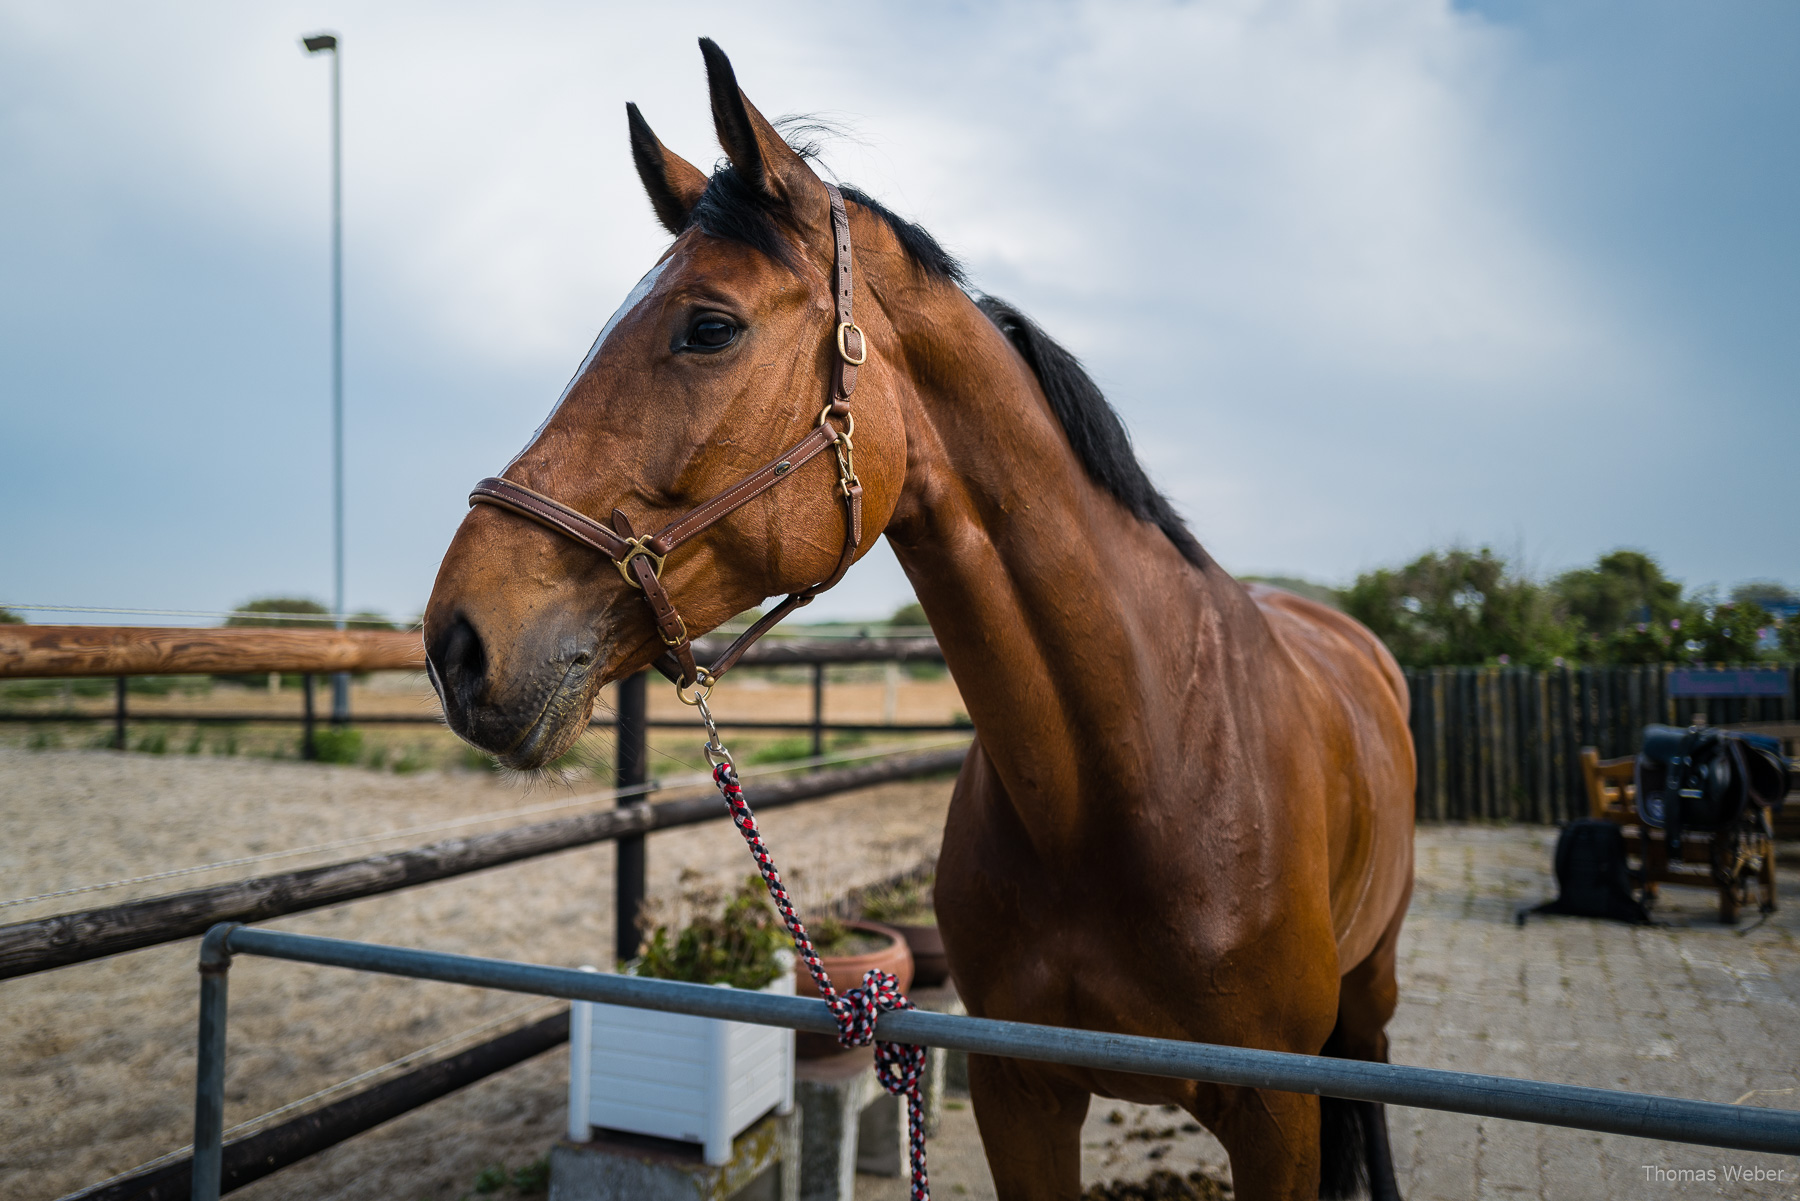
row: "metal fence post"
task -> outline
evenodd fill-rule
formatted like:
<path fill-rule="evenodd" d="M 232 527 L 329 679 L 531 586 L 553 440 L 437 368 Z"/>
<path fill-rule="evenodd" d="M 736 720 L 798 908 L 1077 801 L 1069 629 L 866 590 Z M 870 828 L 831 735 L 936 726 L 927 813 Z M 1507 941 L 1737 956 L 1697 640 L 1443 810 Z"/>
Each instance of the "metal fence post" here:
<path fill-rule="evenodd" d="M 115 703 L 115 726 L 113 742 L 114 748 L 121 751 L 126 750 L 127 694 L 127 677 L 119 676 L 116 680 Z"/>
<path fill-rule="evenodd" d="M 191 1196 L 194 1201 L 218 1201 L 222 1186 L 223 1106 L 228 988 L 230 952 L 226 941 L 238 923 L 222 923 L 211 928 L 202 941 L 199 963 L 201 981 L 197 1055 L 195 1118 Z"/>
<path fill-rule="evenodd" d="M 647 673 L 640 672 L 620 682 L 616 708 L 615 783 L 620 790 L 644 785 L 647 777 Z M 639 921 L 645 893 L 646 873 L 646 851 L 644 834 L 620 836 L 616 844 L 615 903 L 615 953 L 620 963 L 635 957 L 640 945 Z M 620 806 L 646 803 L 647 795 L 640 792 L 619 797 Z"/>
<path fill-rule="evenodd" d="M 826 667 L 824 663 L 814 663 L 812 701 L 811 754 L 815 757 L 822 755 L 824 747 L 824 694 Z"/>
<path fill-rule="evenodd" d="M 303 724 L 302 757 L 307 760 L 317 759 L 315 736 L 316 717 L 315 712 L 315 675 L 306 672 L 303 676 Z"/>

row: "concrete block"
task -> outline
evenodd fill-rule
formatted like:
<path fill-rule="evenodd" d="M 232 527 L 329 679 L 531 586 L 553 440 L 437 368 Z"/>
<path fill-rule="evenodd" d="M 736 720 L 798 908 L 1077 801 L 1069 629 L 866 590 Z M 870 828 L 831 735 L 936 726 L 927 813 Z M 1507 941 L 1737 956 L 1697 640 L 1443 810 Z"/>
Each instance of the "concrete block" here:
<path fill-rule="evenodd" d="M 706 1163 L 700 1145 L 646 1136 L 601 1132 L 587 1142 L 560 1141 L 551 1152 L 550 1201 L 800 1201 L 801 1120 L 799 1113 L 773 1113 L 750 1126 L 733 1140 L 731 1158 L 723 1164 Z"/>

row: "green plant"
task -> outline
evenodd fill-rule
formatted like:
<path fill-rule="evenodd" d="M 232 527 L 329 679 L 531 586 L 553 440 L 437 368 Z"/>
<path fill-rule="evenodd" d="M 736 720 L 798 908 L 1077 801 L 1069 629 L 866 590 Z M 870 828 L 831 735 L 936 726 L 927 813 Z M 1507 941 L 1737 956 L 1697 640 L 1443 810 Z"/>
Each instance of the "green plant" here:
<path fill-rule="evenodd" d="M 139 739 L 135 748 L 138 752 L 159 755 L 167 753 L 168 747 L 168 739 L 166 731 L 158 728 L 142 735 Z"/>
<path fill-rule="evenodd" d="M 484 1168 L 477 1176 L 473 1187 L 475 1194 L 488 1195 L 498 1192 L 508 1184 L 509 1174 L 504 1164 L 497 1163 Z"/>
<path fill-rule="evenodd" d="M 1682 627 L 1684 657 L 1703 663 L 1737 663 L 1752 662 L 1760 658 L 1759 645 L 1761 631 L 1773 624 L 1773 618 L 1760 605 L 1745 602 L 1720 604 L 1704 608 Z"/>
<path fill-rule="evenodd" d="M 319 762 L 333 764 L 356 764 L 362 755 L 363 731 L 345 727 L 332 727 L 314 731 L 314 759 Z"/>
<path fill-rule="evenodd" d="M 1660 623 L 1665 629 L 1670 621 L 1685 616 L 1680 584 L 1666 578 L 1655 558 L 1634 550 L 1617 550 L 1601 557 L 1593 567 L 1568 571 L 1557 577 L 1550 586 L 1553 596 L 1579 632 L 1605 638 L 1621 630 Z"/>
<path fill-rule="evenodd" d="M 25 624 L 24 618 L 4 607 L 0 607 L 0 624 Z"/>
<path fill-rule="evenodd" d="M 26 743 L 28 749 L 36 750 L 55 749 L 62 745 L 61 735 L 54 729 L 40 728 L 33 731 Z"/>
<path fill-rule="evenodd" d="M 390 749 L 385 745 L 378 745 L 370 750 L 363 760 L 365 766 L 375 770 L 380 770 L 385 767 Z"/>
<path fill-rule="evenodd" d="M 1780 631 L 1780 653 L 1782 658 L 1789 660 L 1800 660 L 1800 616 L 1787 618 L 1782 625 Z"/>
<path fill-rule="evenodd" d="M 936 921 L 931 894 L 934 877 L 929 876 L 916 880 L 903 880 L 872 887 L 861 896 L 862 916 L 868 920 L 889 924 L 934 925 Z"/>
<path fill-rule="evenodd" d="M 214 755 L 234 756 L 238 753 L 239 747 L 238 731 L 234 730 L 227 730 L 222 738 L 212 746 Z"/>
<path fill-rule="evenodd" d="M 785 970 L 780 952 L 787 946 L 787 933 L 768 901 L 766 887 L 759 876 L 751 876 L 726 899 L 716 914 L 702 913 L 676 933 L 665 926 L 655 927 L 636 965 L 637 974 L 647 977 L 755 989 L 765 987 Z M 693 906 L 711 909 L 722 898 L 701 891 L 686 898 Z"/>
<path fill-rule="evenodd" d="M 229 627 L 333 628 L 326 606 L 314 600 L 288 597 L 268 597 L 253 600 L 237 607 L 224 624 Z"/>
<path fill-rule="evenodd" d="M 396 774 L 410 774 L 424 769 L 429 766 L 429 760 L 424 752 L 416 747 L 409 747 L 404 751 L 399 759 L 394 762 L 393 769 Z"/>
<path fill-rule="evenodd" d="M 203 740 L 202 731 L 197 727 L 184 748 L 184 752 L 189 755 L 199 755 L 203 748 Z"/>
<path fill-rule="evenodd" d="M 494 757 L 471 746 L 463 743 L 460 756 L 461 764 L 465 769 L 481 771 L 493 771 L 498 770 L 498 762 Z"/>
<path fill-rule="evenodd" d="M 1575 652 L 1576 642 L 1566 624 L 1558 620 L 1549 594 L 1535 583 L 1513 572 L 1506 562 L 1487 548 L 1474 551 L 1459 548 L 1427 554 L 1398 570 L 1382 569 L 1361 575 L 1343 594 L 1343 610 L 1371 628 L 1403 665 L 1416 667 L 1486 663 L 1548 665 L 1554 658 Z"/>
<path fill-rule="evenodd" d="M 547 1192 L 550 1178 L 550 1157 L 547 1153 L 539 1158 L 517 1169 L 512 1173 L 511 1182 L 512 1186 L 519 1194 L 527 1196 L 542 1194 Z"/>

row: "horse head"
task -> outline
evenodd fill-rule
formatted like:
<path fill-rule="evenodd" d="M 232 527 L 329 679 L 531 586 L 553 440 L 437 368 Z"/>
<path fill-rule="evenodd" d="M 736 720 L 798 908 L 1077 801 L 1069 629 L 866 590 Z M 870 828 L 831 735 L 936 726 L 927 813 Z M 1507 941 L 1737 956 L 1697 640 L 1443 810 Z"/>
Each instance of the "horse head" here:
<path fill-rule="evenodd" d="M 676 239 L 602 331 L 552 413 L 500 478 L 607 526 L 606 537 L 649 537 L 764 467 L 822 423 L 849 434 L 849 406 L 825 414 L 842 363 L 858 352 L 853 331 L 847 355 L 835 303 L 832 192 L 741 92 L 724 52 L 702 39 L 716 130 L 727 160 L 709 177 L 665 148 L 632 104 L 627 106 L 633 159 L 656 216 Z M 811 589 L 869 546 L 897 505 L 906 464 L 902 374 L 877 351 L 894 343 L 858 257 L 854 297 L 864 361 L 855 374 L 853 471 L 838 453 L 815 453 L 781 481 L 659 559 L 641 555 L 633 568 L 498 504 L 473 504 L 443 559 L 423 621 L 429 672 L 452 730 L 513 768 L 535 768 L 561 754 L 582 732 L 602 686 L 644 668 L 675 644 L 644 602 L 644 585 L 661 588 L 679 607 L 676 627 L 696 637 L 770 597 Z M 849 539 L 846 478 L 860 482 L 864 530 Z M 633 579 L 650 562 L 657 581 Z"/>

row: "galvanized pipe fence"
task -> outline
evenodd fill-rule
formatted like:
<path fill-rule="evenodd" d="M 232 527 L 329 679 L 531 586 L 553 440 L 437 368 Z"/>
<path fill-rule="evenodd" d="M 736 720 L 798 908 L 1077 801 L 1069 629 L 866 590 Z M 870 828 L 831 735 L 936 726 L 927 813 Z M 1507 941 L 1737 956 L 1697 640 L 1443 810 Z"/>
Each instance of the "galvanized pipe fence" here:
<path fill-rule="evenodd" d="M 1423 1108 L 1667 1141 L 1791 1155 L 1800 1154 L 1800 1113 L 1546 1082 L 906 1010 L 881 1013 L 875 1032 L 880 1039 L 1003 1057 Z M 200 951 L 201 989 L 192 1189 L 193 1201 L 213 1201 L 221 1195 L 228 980 L 232 955 L 250 955 L 542 996 L 588 1001 L 834 1034 L 838 1027 L 824 1001 L 249 928 L 227 923 L 209 930 Z"/>

